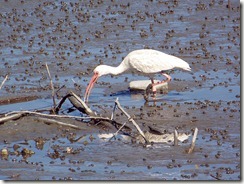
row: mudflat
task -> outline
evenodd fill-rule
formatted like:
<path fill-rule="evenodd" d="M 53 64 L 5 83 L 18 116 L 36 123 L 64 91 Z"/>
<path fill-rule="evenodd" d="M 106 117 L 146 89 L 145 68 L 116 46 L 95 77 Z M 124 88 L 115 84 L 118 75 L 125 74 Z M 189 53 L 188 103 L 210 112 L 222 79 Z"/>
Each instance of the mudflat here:
<path fill-rule="evenodd" d="M 137 49 L 148 48 L 155 49 L 181 58 L 189 63 L 192 69 L 192 73 L 179 70 L 168 71 L 172 78 L 167 94 L 158 94 L 158 100 L 145 103 L 142 93 L 129 91 L 128 86 L 130 81 L 148 79 L 133 73 L 128 73 L 118 76 L 106 76 L 99 79 L 91 94 L 89 107 L 103 116 L 110 117 L 113 109 L 115 99 L 119 98 L 120 103 L 139 125 L 143 131 L 147 131 L 149 126 L 164 132 L 173 132 L 176 128 L 178 132 L 191 133 L 197 127 L 199 131 L 194 151 L 190 155 L 185 151 L 190 145 L 191 137 L 177 146 L 170 143 L 154 144 L 146 146 L 128 140 L 120 133 L 110 141 L 104 137 L 117 131 L 111 125 L 100 126 L 92 121 L 82 121 L 66 118 L 61 121 L 79 126 L 79 130 L 43 122 L 34 116 L 27 116 L 0 124 L 0 151 L 7 150 L 8 156 L 1 155 L 0 166 L 0 180 L 7 180 L 237 180 L 241 180 L 240 165 L 240 56 L 240 1 L 234 1 L 160 1 L 76 1 L 19 1 L 9 0 L 0 2 L 0 33 L 0 83 L 8 76 L 0 91 L 0 116 L 12 111 L 50 109 L 53 105 L 50 81 L 45 65 L 48 64 L 54 87 L 57 92 L 56 100 L 58 101 L 70 90 L 83 97 L 94 67 L 100 64 L 118 65 L 129 52 Z M 85 116 L 76 110 L 71 112 L 72 105 L 66 101 L 59 114 Z M 116 109 L 114 116 L 117 122 L 124 123 L 128 119 Z M 135 128 L 128 121 L 127 123 L 135 133 Z M 161 80 L 161 74 L 154 77 Z"/>

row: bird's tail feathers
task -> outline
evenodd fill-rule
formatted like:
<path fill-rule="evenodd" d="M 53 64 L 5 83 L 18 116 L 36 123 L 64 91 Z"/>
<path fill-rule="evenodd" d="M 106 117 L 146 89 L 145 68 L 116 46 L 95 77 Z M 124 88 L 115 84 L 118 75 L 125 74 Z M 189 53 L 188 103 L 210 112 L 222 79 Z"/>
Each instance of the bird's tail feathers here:
<path fill-rule="evenodd" d="M 184 70 L 189 71 L 191 72 L 191 68 L 189 67 L 185 68 L 184 69 Z"/>

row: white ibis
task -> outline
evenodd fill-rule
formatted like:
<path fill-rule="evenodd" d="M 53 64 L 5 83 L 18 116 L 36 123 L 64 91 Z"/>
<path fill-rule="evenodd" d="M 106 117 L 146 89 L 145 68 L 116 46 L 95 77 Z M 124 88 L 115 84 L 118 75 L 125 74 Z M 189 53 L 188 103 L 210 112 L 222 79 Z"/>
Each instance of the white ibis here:
<path fill-rule="evenodd" d="M 164 53 L 156 50 L 148 49 L 142 49 L 140 50 L 136 50 L 129 53 L 120 64 L 119 66 L 115 67 L 105 65 L 101 65 L 97 66 L 94 70 L 94 74 L 89 83 L 86 89 L 84 100 L 86 102 L 88 102 L 88 99 L 91 91 L 94 85 L 94 84 L 98 79 L 100 77 L 107 74 L 116 75 L 120 74 L 128 70 L 132 70 L 136 71 L 140 74 L 147 76 L 151 79 L 152 83 L 152 90 L 155 97 L 156 95 L 156 87 L 154 86 L 167 82 L 171 81 L 171 77 L 163 72 L 167 70 L 170 70 L 174 68 L 180 68 L 187 71 L 191 71 L 191 69 L 188 63 L 181 59 L 177 57 L 170 55 Z M 167 79 L 159 83 L 154 83 L 153 80 L 154 74 L 160 73 L 166 77 Z"/>

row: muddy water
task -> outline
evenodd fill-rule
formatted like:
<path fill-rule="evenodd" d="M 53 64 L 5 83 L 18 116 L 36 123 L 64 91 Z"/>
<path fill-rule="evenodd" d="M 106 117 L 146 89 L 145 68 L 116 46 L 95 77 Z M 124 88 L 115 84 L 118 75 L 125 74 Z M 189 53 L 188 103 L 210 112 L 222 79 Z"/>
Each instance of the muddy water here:
<path fill-rule="evenodd" d="M 192 68 L 192 73 L 175 70 L 169 72 L 173 79 L 169 85 L 169 92 L 165 95 L 159 94 L 156 103 L 150 102 L 146 104 L 141 93 L 128 91 L 128 81 L 148 78 L 129 73 L 118 76 L 107 76 L 100 78 L 92 92 L 89 105 L 97 112 L 106 116 L 110 115 L 114 104 L 114 100 L 118 97 L 121 104 L 129 114 L 134 115 L 135 119 L 143 130 L 147 130 L 149 125 L 163 131 L 173 132 L 175 128 L 180 132 L 190 132 L 197 126 L 199 130 L 196 149 L 191 155 L 184 152 L 190 146 L 190 140 L 176 147 L 169 144 L 157 144 L 147 147 L 127 141 L 119 137 L 109 142 L 97 137 L 102 133 L 112 133 L 116 130 L 107 131 L 76 121 L 71 123 L 80 124 L 85 129 L 79 131 L 38 122 L 35 118 L 28 117 L 2 124 L 0 132 L 0 148 L 7 148 L 10 153 L 8 158 L 2 158 L 0 166 L 0 179 L 7 180 L 31 180 L 35 179 L 46 180 L 72 179 L 77 180 L 129 180 L 218 180 L 240 180 L 240 169 L 240 8 L 239 1 L 232 1 L 229 8 L 227 0 L 211 1 L 175 1 L 171 2 L 157 1 L 125 1 L 121 2 L 113 1 L 83 2 L 57 1 L 53 2 L 43 1 L 14 1 L 10 0 L 1 2 L 0 7 L 1 13 L 0 56 L 1 62 L 0 71 L 1 82 L 7 74 L 9 77 L 0 92 L 1 105 L 0 110 L 1 114 L 16 110 L 30 110 L 48 108 L 52 106 L 50 82 L 44 63 L 48 64 L 56 90 L 65 85 L 58 93 L 58 100 L 70 89 L 83 96 L 94 67 L 99 64 L 118 65 L 121 61 L 130 51 L 145 48 L 151 48 L 175 55 L 187 61 Z M 45 138 L 44 146 L 40 149 L 35 143 L 38 137 Z M 24 156 L 21 152 L 24 148 L 34 151 L 33 155 Z M 116 111 L 116 120 L 122 123 L 127 119 Z M 84 136 L 79 142 L 72 142 L 68 137 L 74 134 L 76 138 Z M 63 108 L 63 113 L 67 113 L 70 104 L 66 103 Z M 14 145 L 20 145 L 17 150 L 21 154 L 15 154 Z M 161 79 L 161 75 L 156 75 L 156 79 Z M 73 115 L 80 115 L 75 110 Z M 67 152 L 71 147 L 74 152 Z M 90 139 L 91 134 L 95 139 Z"/>

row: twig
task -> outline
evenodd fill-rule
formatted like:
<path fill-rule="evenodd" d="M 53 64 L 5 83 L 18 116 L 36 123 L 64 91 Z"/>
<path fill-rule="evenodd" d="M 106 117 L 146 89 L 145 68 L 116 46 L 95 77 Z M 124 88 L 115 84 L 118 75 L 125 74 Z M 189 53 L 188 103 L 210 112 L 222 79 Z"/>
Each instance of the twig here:
<path fill-rule="evenodd" d="M 93 116 L 84 117 L 78 116 L 62 115 L 49 114 L 45 114 L 37 112 L 29 111 L 13 111 L 11 112 L 6 114 L 5 116 L 8 116 L 13 114 L 17 114 L 28 115 L 28 114 L 41 116 L 43 117 L 47 117 L 51 118 L 49 117 L 64 118 L 71 118 L 83 120 L 92 119 L 103 120 L 107 121 L 111 121 L 110 118 L 105 117 Z M 1 117 L 0 120 L 1 122 Z"/>
<path fill-rule="evenodd" d="M 52 123 L 64 126 L 66 126 L 77 129 L 81 129 L 81 128 L 75 125 L 70 124 L 66 123 L 56 120 L 47 118 L 39 117 L 38 116 L 38 120 L 44 121 L 48 123 Z M 13 120 L 17 119 L 27 114 L 28 113 L 15 113 L 17 114 L 13 114 L 5 117 L 0 118 L 0 123 L 2 123 L 6 121 Z"/>
<path fill-rule="evenodd" d="M 79 130 L 83 129 L 79 127 L 78 126 L 66 123 L 56 120 L 52 119 L 38 117 L 38 121 L 39 120 L 43 121 L 47 123 L 57 124 L 58 125 L 70 127 L 76 129 L 81 129 Z"/>
<path fill-rule="evenodd" d="M 188 154 L 192 153 L 194 149 L 197 136 L 198 132 L 198 128 L 195 128 L 194 133 L 192 140 L 191 146 L 190 147 L 188 151 Z"/>
<path fill-rule="evenodd" d="M 176 129 L 175 128 L 174 135 L 174 146 L 178 146 L 178 133 Z"/>
<path fill-rule="evenodd" d="M 221 180 L 221 179 L 217 177 L 212 174 L 209 175 L 217 180 Z"/>
<path fill-rule="evenodd" d="M 149 142 L 145 136 L 143 132 L 137 124 L 131 117 L 121 106 L 118 100 L 118 97 L 115 102 L 120 111 L 122 111 L 127 117 L 129 121 L 131 121 L 138 131 L 143 138 L 145 139 L 146 143 L 148 143 Z"/>
<path fill-rule="evenodd" d="M 113 139 L 112 138 L 116 136 L 121 129 L 125 126 L 126 122 L 113 134 L 113 135 L 109 140 L 109 141 Z"/>
<path fill-rule="evenodd" d="M 62 98 L 59 102 L 57 106 L 56 106 L 54 110 L 56 115 L 57 113 L 58 115 L 58 113 L 62 105 L 65 101 L 70 95 L 71 94 L 68 94 Z"/>
<path fill-rule="evenodd" d="M 57 89 L 55 93 L 57 94 L 61 89 L 65 87 L 65 85 L 63 85 Z"/>
<path fill-rule="evenodd" d="M 228 0 L 228 9 L 231 10 L 231 4 L 230 0 Z"/>
<path fill-rule="evenodd" d="M 63 115 L 51 114 L 46 114 L 38 112 L 28 111 L 13 111 L 4 115 L 5 117 L 0 118 L 0 123 L 2 123 L 11 120 L 19 118 L 23 116 L 31 115 L 36 116 L 47 118 L 71 118 L 77 120 L 90 120 L 105 121 L 109 122 L 115 126 L 114 124 L 130 129 L 130 128 L 124 125 L 123 126 L 119 123 L 114 120 L 111 120 L 111 119 L 107 117 L 91 116 L 84 117 L 78 116 Z"/>
<path fill-rule="evenodd" d="M 50 81 L 50 85 L 52 90 L 52 96 L 53 100 L 54 108 L 56 107 L 55 94 L 55 92 L 52 79 L 51 76 L 48 65 L 47 64 L 46 62 L 46 67 Z"/>
<path fill-rule="evenodd" d="M 10 115 L 5 117 L 0 118 L 0 123 L 3 123 L 10 120 L 14 120 L 19 118 L 23 115 L 21 113 L 17 113 L 17 114 Z"/>
<path fill-rule="evenodd" d="M 115 103 L 111 116 L 110 120 L 111 119 L 112 121 L 114 117 L 114 113 L 117 105 L 115 101 Z"/>
<path fill-rule="evenodd" d="M 0 90 L 6 81 L 8 77 L 8 75 L 6 75 L 0 86 Z"/>

